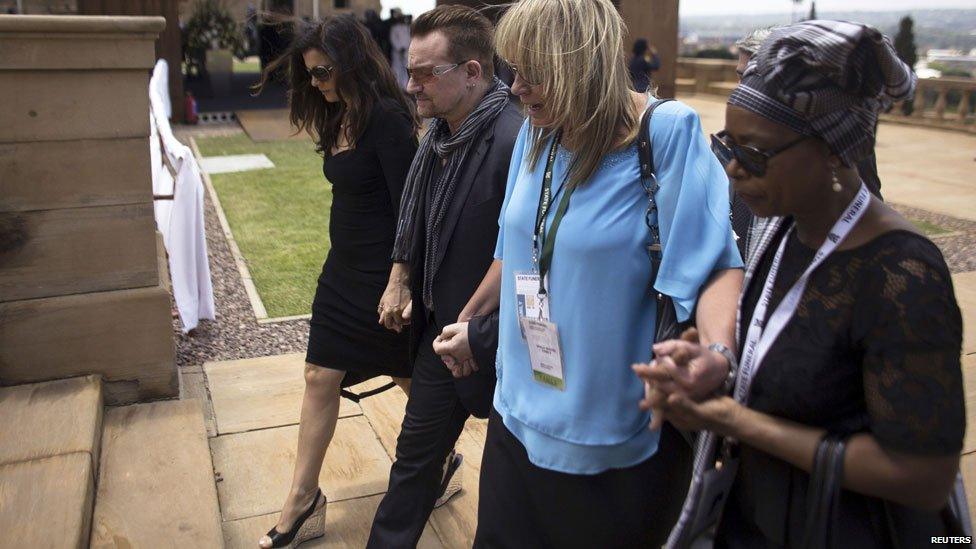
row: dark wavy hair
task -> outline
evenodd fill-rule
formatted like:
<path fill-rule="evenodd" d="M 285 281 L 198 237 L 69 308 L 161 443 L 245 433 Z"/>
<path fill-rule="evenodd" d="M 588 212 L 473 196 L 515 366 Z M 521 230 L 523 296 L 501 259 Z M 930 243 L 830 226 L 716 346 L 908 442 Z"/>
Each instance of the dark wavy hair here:
<path fill-rule="evenodd" d="M 282 71 L 289 86 L 288 97 L 291 123 L 301 131 L 309 132 L 315 140 L 317 152 L 324 154 L 336 145 L 343 116 L 347 114 L 349 122 L 346 137 L 351 144 L 357 142 L 366 129 L 374 105 L 383 100 L 392 101 L 412 120 L 415 128 L 420 128 L 415 107 L 400 87 L 388 62 L 371 36 L 367 28 L 349 14 L 328 17 L 320 22 L 295 21 L 295 37 L 284 54 L 265 68 L 260 82 L 253 87 L 258 94 L 276 72 Z M 337 79 L 337 92 L 341 101 L 337 103 L 326 102 L 320 91 L 312 86 L 302 54 L 312 49 L 318 49 L 327 55 L 336 66 L 333 78 Z"/>

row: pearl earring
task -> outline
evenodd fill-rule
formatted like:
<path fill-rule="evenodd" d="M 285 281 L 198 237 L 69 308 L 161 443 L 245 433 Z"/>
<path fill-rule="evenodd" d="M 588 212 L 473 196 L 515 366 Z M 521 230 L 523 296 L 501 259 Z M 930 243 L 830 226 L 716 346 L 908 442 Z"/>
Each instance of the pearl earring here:
<path fill-rule="evenodd" d="M 832 171 L 832 187 L 831 187 L 834 192 L 841 192 L 843 188 L 840 182 L 836 171 Z"/>

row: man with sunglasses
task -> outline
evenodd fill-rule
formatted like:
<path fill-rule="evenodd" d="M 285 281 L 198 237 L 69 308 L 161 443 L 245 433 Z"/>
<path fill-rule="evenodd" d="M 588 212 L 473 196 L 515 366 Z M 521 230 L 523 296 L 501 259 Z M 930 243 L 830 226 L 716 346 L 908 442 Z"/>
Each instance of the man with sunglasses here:
<path fill-rule="evenodd" d="M 495 382 L 494 358 L 497 345 L 497 313 L 468 319 L 462 312 L 492 263 L 500 213 L 514 142 L 524 119 L 509 99 L 509 89 L 493 75 L 493 27 L 488 19 L 469 7 L 445 4 L 423 14 L 412 24 L 407 69 L 407 91 L 416 97 L 418 114 L 431 120 L 408 174 L 402 198 L 389 283 L 379 305 L 380 323 L 398 332 L 409 324 L 413 370 L 412 384 L 387 491 L 375 515 L 368 546 L 378 548 L 415 547 L 441 490 L 444 464 L 470 415 L 486 418 L 490 410 Z M 467 320 L 467 352 L 441 359 L 431 348 L 444 327 Z M 448 461 L 450 468 L 460 466 L 459 455 Z"/>

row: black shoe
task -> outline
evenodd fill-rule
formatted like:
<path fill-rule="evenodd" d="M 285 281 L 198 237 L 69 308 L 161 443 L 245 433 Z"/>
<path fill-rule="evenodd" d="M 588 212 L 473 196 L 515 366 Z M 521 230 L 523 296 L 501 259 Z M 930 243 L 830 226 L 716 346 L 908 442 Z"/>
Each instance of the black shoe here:
<path fill-rule="evenodd" d="M 259 547 L 282 548 L 293 548 L 307 541 L 324 535 L 325 513 L 327 501 L 319 488 L 311 504 L 296 520 L 288 532 L 278 532 L 276 527 L 272 528 L 259 543 Z M 261 543 L 266 538 L 272 542 L 270 546 Z M 323 500 L 321 506 L 319 506 L 320 499 Z"/>

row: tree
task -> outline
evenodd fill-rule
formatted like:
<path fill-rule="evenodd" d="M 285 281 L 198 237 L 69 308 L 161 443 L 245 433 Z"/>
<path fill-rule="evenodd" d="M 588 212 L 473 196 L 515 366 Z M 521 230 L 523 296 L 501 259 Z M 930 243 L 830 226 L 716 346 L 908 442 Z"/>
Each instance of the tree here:
<path fill-rule="evenodd" d="M 913 71 L 918 59 L 913 29 L 914 24 L 913 20 L 910 16 L 906 16 L 901 19 L 899 26 L 899 30 L 894 40 L 894 44 L 898 57 L 909 66 Z M 906 116 L 911 114 L 913 110 L 913 102 L 910 100 L 904 102 L 902 106 L 902 111 Z"/>
<path fill-rule="evenodd" d="M 810 11 L 808 16 L 808 20 L 816 20 L 817 16 L 815 4 L 815 0 L 811 1 L 811 6 Z"/>

